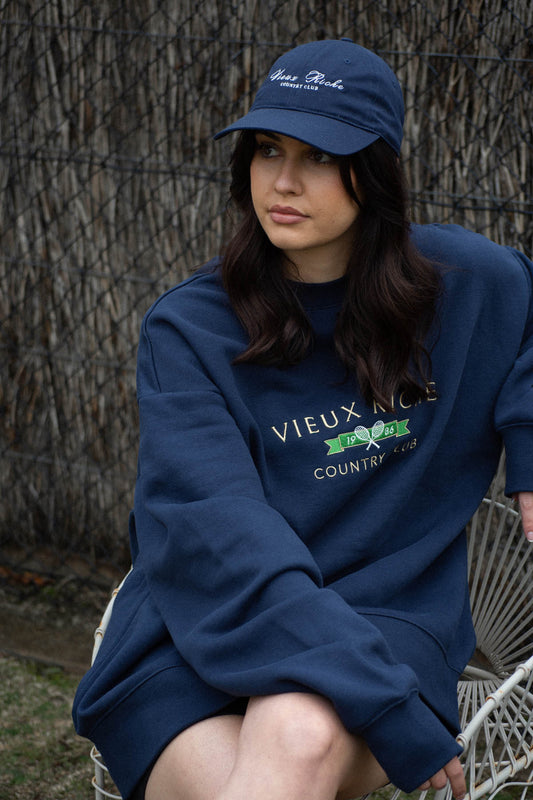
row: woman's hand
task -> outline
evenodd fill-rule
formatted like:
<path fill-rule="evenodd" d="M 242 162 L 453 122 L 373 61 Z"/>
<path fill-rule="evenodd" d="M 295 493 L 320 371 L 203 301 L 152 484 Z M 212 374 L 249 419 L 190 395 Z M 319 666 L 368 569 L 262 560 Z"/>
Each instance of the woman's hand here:
<path fill-rule="evenodd" d="M 519 492 L 515 497 L 518 501 L 522 518 L 523 527 L 525 535 L 529 542 L 533 542 L 533 492 Z"/>
<path fill-rule="evenodd" d="M 453 795 L 458 800 L 462 800 L 466 793 L 466 785 L 462 766 L 458 757 L 455 757 L 427 781 L 419 787 L 419 790 L 427 790 L 431 788 L 436 790 L 444 788 L 449 780 Z"/>

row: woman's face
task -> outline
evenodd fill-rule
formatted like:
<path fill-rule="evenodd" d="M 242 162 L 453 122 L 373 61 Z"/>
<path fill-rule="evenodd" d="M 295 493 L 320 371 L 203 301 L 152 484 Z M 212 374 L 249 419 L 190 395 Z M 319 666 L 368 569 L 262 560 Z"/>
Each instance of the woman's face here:
<path fill-rule="evenodd" d="M 348 195 L 341 179 L 336 159 L 296 139 L 277 134 L 258 132 L 256 136 L 256 149 L 250 167 L 251 192 L 254 209 L 259 221 L 270 241 L 286 255 L 290 277 L 310 282 L 320 282 L 335 279 L 344 274 L 353 244 L 355 224 L 359 209 L 354 199 Z"/>

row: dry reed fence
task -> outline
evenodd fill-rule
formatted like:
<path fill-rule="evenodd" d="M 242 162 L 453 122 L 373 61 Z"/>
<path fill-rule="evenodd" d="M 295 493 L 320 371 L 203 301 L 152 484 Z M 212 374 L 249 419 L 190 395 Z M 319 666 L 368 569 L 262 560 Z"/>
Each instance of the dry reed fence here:
<path fill-rule="evenodd" d="M 404 85 L 407 113 L 404 153 L 410 177 L 416 219 L 460 222 L 531 254 L 533 247 L 531 128 L 533 69 L 533 4 L 528 0 L 347 0 L 341 3 L 318 0 L 91 0 L 0 0 L 0 182 L 1 446 L 0 563 L 10 568 L 87 575 L 105 562 L 121 569 L 127 564 L 127 513 L 131 503 L 136 457 L 135 353 L 141 316 L 158 294 L 218 251 L 228 226 L 225 214 L 228 143 L 212 143 L 211 134 L 246 108 L 269 63 L 287 47 L 317 38 L 348 36 L 382 54 L 397 72 Z"/>

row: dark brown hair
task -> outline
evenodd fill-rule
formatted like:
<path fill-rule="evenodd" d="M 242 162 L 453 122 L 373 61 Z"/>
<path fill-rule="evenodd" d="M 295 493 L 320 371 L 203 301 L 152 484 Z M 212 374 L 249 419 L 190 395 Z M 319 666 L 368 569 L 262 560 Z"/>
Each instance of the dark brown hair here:
<path fill-rule="evenodd" d="M 355 374 L 366 402 L 377 401 L 385 410 L 393 410 L 393 395 L 402 390 L 411 401 L 425 398 L 431 371 L 431 359 L 424 342 L 435 317 L 440 290 L 440 277 L 434 266 L 420 254 L 411 242 L 407 191 L 403 168 L 396 154 L 382 139 L 377 141 L 358 153 L 337 159 L 342 180 L 348 194 L 357 201 L 351 178 L 353 169 L 362 203 L 356 222 L 354 245 L 347 267 L 347 285 L 344 303 L 338 317 L 335 333 L 336 350 L 348 373 Z M 230 189 L 231 197 L 242 215 L 239 226 L 226 248 L 222 267 L 223 281 L 234 309 L 249 335 L 249 345 L 236 360 L 284 367 L 297 363 L 309 353 L 313 343 L 313 332 L 307 316 L 284 273 L 282 253 L 270 242 L 259 223 L 253 209 L 250 187 L 250 164 L 255 151 L 254 131 L 243 131 L 231 158 L 232 179 Z"/>

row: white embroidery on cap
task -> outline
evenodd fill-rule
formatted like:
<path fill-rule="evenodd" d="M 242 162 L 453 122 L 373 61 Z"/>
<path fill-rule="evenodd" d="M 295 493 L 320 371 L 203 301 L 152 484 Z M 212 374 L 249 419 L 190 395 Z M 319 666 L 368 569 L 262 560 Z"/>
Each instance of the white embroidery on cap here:
<path fill-rule="evenodd" d="M 286 73 L 284 69 L 278 69 L 270 75 L 270 81 L 279 81 L 284 80 L 282 81 L 298 82 L 298 76 L 296 75 L 292 76 Z"/>
<path fill-rule="evenodd" d="M 268 78 L 272 81 L 280 81 L 282 86 L 293 88 L 314 88 L 320 85 L 344 91 L 344 87 L 342 83 L 342 79 L 338 79 L 334 81 L 327 80 L 325 74 L 317 70 L 312 70 L 308 72 L 304 79 L 306 84 L 312 84 L 313 86 L 306 86 L 299 82 L 299 76 L 286 73 L 284 67 L 274 71 Z"/>
<path fill-rule="evenodd" d="M 342 83 L 342 79 L 338 79 L 334 81 L 330 81 L 326 80 L 325 74 L 320 72 L 317 70 L 312 70 L 305 76 L 305 81 L 308 83 L 318 84 L 338 89 L 342 91 L 345 89 Z"/>

